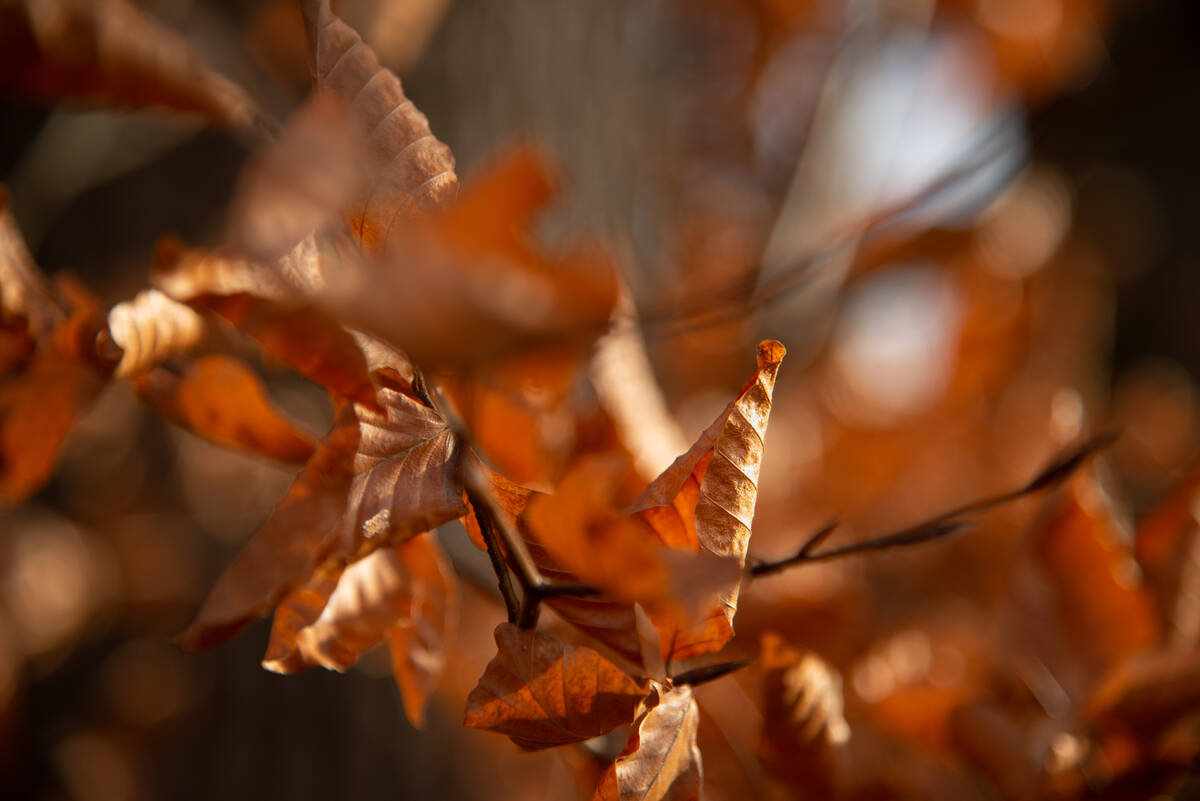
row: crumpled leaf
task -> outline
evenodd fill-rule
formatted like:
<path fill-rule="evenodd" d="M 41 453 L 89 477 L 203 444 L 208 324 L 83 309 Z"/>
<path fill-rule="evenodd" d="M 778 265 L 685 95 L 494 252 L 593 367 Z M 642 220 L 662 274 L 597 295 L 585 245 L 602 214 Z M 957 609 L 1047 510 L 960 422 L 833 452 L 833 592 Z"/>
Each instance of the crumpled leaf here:
<path fill-rule="evenodd" d="M 252 101 L 238 86 L 208 69 L 195 56 L 184 39 L 126 0 L 3 0 L 0 4 L 0 90 L 51 102 L 66 97 L 109 105 L 137 108 L 154 107 L 199 115 L 212 122 L 237 128 L 250 128 L 259 115 Z"/>
<path fill-rule="evenodd" d="M 315 446 L 310 436 L 290 422 L 272 406 L 257 375 L 241 361 L 225 355 L 212 355 L 201 358 L 189 365 L 182 377 L 161 369 L 138 376 L 134 381 L 139 396 L 167 419 L 199 435 L 224 445 L 245 449 L 285 462 L 304 463 L 312 456 Z"/>
<path fill-rule="evenodd" d="M 756 372 L 737 397 L 689 449 L 649 485 L 628 511 L 642 516 L 669 547 L 702 551 L 735 558 L 744 565 L 758 491 L 757 485 L 776 374 L 787 350 L 777 341 L 765 341 L 758 346 Z M 696 628 L 688 632 L 663 631 L 663 640 L 670 658 L 682 659 L 720 649 L 733 635 L 732 620 L 737 608 L 738 587 L 720 597 L 720 607 Z"/>
<path fill-rule="evenodd" d="M 606 733 L 633 720 L 646 691 L 646 686 L 635 681 L 616 666 L 590 648 L 569 646 L 550 636 L 504 623 L 495 630 L 498 652 L 468 698 L 464 725 L 504 733 L 523 749 L 534 750 L 583 741 Z"/>
<path fill-rule="evenodd" d="M 703 776 L 701 757 L 696 741 L 699 713 L 691 687 L 686 685 L 669 689 L 653 682 L 651 696 L 647 704 L 650 708 L 635 725 L 635 729 L 621 754 L 603 775 L 593 797 L 593 801 L 694 801 L 699 797 Z"/>
<path fill-rule="evenodd" d="M 262 666 L 279 673 L 293 673 L 316 664 L 331 670 L 345 671 L 356 663 L 360 655 L 387 639 L 395 673 L 409 719 L 418 727 L 423 724 L 425 703 L 440 677 L 448 631 L 456 606 L 456 592 L 450 570 L 431 536 L 423 535 L 391 548 L 380 549 L 339 571 L 320 571 L 308 585 L 291 592 L 277 608 L 269 645 Z"/>
<path fill-rule="evenodd" d="M 205 339 L 207 328 L 204 318 L 192 308 L 176 301 L 156 289 L 149 289 L 138 293 L 133 299 L 116 304 L 108 313 L 108 330 L 112 340 L 121 350 L 121 357 L 114 372 L 117 377 L 130 377 L 147 370 L 172 356 L 187 352 Z"/>
<path fill-rule="evenodd" d="M 405 214 L 434 210 L 456 195 L 458 184 L 451 150 L 432 135 L 425 115 L 405 96 L 399 78 L 380 65 L 373 51 L 357 33 L 331 12 L 328 0 L 304 0 L 302 6 L 313 55 L 314 82 L 317 87 L 338 94 L 351 103 L 351 109 L 367 134 L 366 169 L 372 180 L 345 215 L 353 237 L 367 252 L 379 253 L 387 243 L 394 221 Z"/>
<path fill-rule="evenodd" d="M 453 435 L 440 415 L 414 398 L 408 388 L 396 382 L 379 390 L 385 414 L 376 413 L 361 405 L 345 404 L 337 416 L 333 427 L 271 516 L 225 570 L 180 642 L 191 648 L 204 648 L 220 643 L 278 603 L 287 592 L 306 583 L 319 566 L 353 561 L 382 546 L 398 544 L 465 513 L 459 474 L 459 453 Z"/>
<path fill-rule="evenodd" d="M 850 730 L 844 715 L 842 681 L 839 673 L 813 653 L 802 653 L 786 644 L 778 634 L 768 632 L 763 634 L 761 667 L 764 673 L 764 729 L 759 751 L 764 764 L 775 774 L 817 797 L 832 797 L 836 795 L 843 757 L 840 748 L 849 740 Z"/>

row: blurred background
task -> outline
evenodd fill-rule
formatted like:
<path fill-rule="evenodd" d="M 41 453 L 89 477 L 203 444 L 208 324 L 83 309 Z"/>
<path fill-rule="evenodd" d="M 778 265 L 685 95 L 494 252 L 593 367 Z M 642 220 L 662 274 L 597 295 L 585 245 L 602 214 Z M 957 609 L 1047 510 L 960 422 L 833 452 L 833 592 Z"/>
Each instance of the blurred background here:
<path fill-rule="evenodd" d="M 1024 500 L 987 517 L 971 535 L 894 555 L 797 570 L 746 591 L 733 650 L 754 653 L 760 632 L 775 629 L 842 671 L 849 724 L 867 754 L 844 798 L 1023 798 L 1045 794 L 1045 754 L 1063 755 L 1062 727 L 1028 728 L 1038 772 L 979 756 L 971 716 L 949 711 L 1006 698 L 1010 682 L 1035 696 L 1045 720 L 1070 721 L 1073 710 L 1118 657 L 1147 645 L 1194 651 L 1200 639 L 1200 551 L 1191 522 L 1169 569 L 1133 559 L 1134 531 L 1193 471 L 1200 448 L 1200 201 L 1193 182 L 1200 177 L 1200 4 L 1181 0 L 344 0 L 333 7 L 372 44 L 456 155 L 463 180 L 507 144 L 532 137 L 554 154 L 567 180 L 543 232 L 548 241 L 587 231 L 622 253 L 650 359 L 683 442 L 690 442 L 739 388 L 758 338 L 777 337 L 790 349 L 776 394 L 752 554 L 781 556 L 835 514 L 845 540 L 890 531 L 977 496 L 1019 486 L 1056 452 L 1083 434 L 1123 425 L 1125 434 L 1100 463 L 1051 500 Z M 287 679 L 259 669 L 266 623 L 210 654 L 185 654 L 171 644 L 230 555 L 262 521 L 291 480 L 289 469 L 218 448 L 161 422 L 114 382 L 73 432 L 53 482 L 25 506 L 0 513 L 0 783 L 9 797 L 95 801 L 208 798 L 557 798 L 573 792 L 572 772 L 553 758 L 519 756 L 504 739 L 460 728 L 462 700 L 490 655 L 490 631 L 504 611 L 482 596 L 465 599 L 459 658 L 421 733 L 406 723 L 385 660 L 371 659 L 345 677 L 314 670 Z M 69 271 L 110 304 L 144 287 L 155 241 L 169 233 L 197 245 L 215 244 L 249 143 L 188 119 L 0 98 L 0 176 L 37 263 L 51 276 Z M 146 0 L 139 5 L 187 38 L 209 66 L 240 84 L 278 121 L 309 91 L 303 23 L 291 0 Z M 709 692 L 703 735 L 709 798 L 806 796 L 766 777 L 742 731 L 756 689 L 753 676 Z M 287 372 L 266 366 L 272 398 L 315 432 L 330 422 L 322 392 Z M 1115 587 L 1100 605 L 1081 599 L 1077 567 L 1102 551 Z M 1133 779 L 1122 798 L 1196 789 L 1154 774 Z M 1125 595 L 1134 586 L 1151 598 L 1155 631 L 1141 631 Z M 1062 545 L 1062 522 L 1089 521 L 1084 545 Z M 1102 795 L 1094 764 L 1084 786 L 1067 782 L 1055 792 Z M 554 475 L 512 475 L 548 484 Z"/>

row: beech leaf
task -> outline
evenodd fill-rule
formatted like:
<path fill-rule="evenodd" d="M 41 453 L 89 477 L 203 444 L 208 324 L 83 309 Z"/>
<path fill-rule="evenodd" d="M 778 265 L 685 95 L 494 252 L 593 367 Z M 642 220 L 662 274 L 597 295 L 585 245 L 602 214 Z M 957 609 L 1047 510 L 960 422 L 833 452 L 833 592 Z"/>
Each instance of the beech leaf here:
<path fill-rule="evenodd" d="M 369 46 L 347 25 L 331 11 L 327 0 L 304 0 L 302 5 L 313 58 L 312 64 L 315 86 L 341 96 L 351 104 L 351 110 L 367 134 L 366 169 L 372 180 L 358 199 L 352 203 L 346 216 L 353 236 L 366 251 L 376 253 L 383 249 L 396 218 L 416 212 L 431 211 L 455 196 L 458 184 L 452 151 L 432 135 L 426 118 L 405 95 L 399 78 L 382 66 Z"/>
<path fill-rule="evenodd" d="M 2 91 L 51 102 L 65 97 L 120 107 L 140 108 L 155 107 L 202 116 L 206 120 L 236 128 L 250 128 L 259 117 L 253 102 L 238 86 L 207 68 L 197 59 L 184 39 L 126 0 L 5 0 L 0 3 L 0 87 Z"/>
<path fill-rule="evenodd" d="M 223 641 L 280 601 L 287 592 L 306 583 L 318 567 L 355 560 L 382 546 L 397 544 L 464 514 L 457 443 L 443 419 L 400 385 L 379 390 L 385 413 L 379 414 L 361 405 L 345 404 L 335 420 L 333 427 L 273 513 L 222 574 L 191 626 L 179 639 L 190 648 L 205 648 Z"/>
<path fill-rule="evenodd" d="M 228 356 L 212 355 L 196 360 L 180 378 L 164 370 L 156 370 L 136 378 L 135 383 L 139 396 L 167 419 L 201 436 L 225 445 L 249 450 L 285 462 L 304 463 L 312 456 L 315 446 L 310 436 L 286 419 L 271 404 L 257 375 L 241 361 Z"/>
<path fill-rule="evenodd" d="M 592 801 L 696 801 L 699 797 L 703 774 L 700 752 L 696 742 L 699 714 L 691 686 L 687 685 L 668 689 L 654 682 L 652 689 L 650 708 L 635 725 L 634 731 L 621 754 L 602 776 Z"/>
<path fill-rule="evenodd" d="M 591 648 L 571 646 L 545 634 L 503 623 L 495 631 L 498 653 L 468 698 L 464 725 L 505 733 L 522 749 L 533 750 L 579 742 L 601 735 L 633 720 L 647 689 Z"/>

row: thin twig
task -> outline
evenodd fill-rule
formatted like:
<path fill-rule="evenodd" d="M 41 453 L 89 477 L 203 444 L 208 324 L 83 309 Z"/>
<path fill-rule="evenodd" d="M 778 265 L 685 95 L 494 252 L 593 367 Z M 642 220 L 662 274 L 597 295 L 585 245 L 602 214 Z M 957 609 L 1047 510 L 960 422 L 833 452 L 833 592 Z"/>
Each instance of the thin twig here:
<path fill-rule="evenodd" d="M 674 676 L 672 680 L 676 686 L 683 685 L 698 686 L 716 680 L 739 670 L 753 663 L 754 659 L 741 660 L 699 667 Z"/>
<path fill-rule="evenodd" d="M 836 522 L 827 524 L 810 537 L 794 555 L 775 561 L 759 561 L 748 567 L 749 578 L 755 578 L 775 574 L 795 565 L 830 560 L 859 553 L 877 551 L 925 542 L 944 537 L 973 525 L 971 521 L 962 519 L 969 515 L 978 514 L 1004 504 L 1058 485 L 1095 453 L 1111 444 L 1119 436 L 1119 432 L 1113 431 L 1091 437 L 1055 460 L 1035 477 L 1018 489 L 970 502 L 911 527 L 883 536 L 831 549 L 818 553 L 813 553 L 817 545 L 826 539 L 836 526 Z"/>
<path fill-rule="evenodd" d="M 511 578 L 495 533 L 492 514 L 483 500 L 476 497 L 468 489 L 468 497 L 471 502 L 472 511 L 478 524 L 487 549 L 493 571 L 496 575 L 499 588 L 507 610 L 509 622 L 516 623 L 520 617 L 521 603 L 512 585 Z"/>

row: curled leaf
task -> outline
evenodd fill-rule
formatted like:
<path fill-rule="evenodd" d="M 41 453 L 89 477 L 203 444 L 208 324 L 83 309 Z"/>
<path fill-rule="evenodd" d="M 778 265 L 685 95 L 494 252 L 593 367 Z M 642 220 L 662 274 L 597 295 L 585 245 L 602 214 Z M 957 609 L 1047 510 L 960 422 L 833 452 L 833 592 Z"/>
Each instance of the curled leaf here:
<path fill-rule="evenodd" d="M 621 754 L 603 775 L 593 797 L 593 801 L 694 801 L 699 797 L 703 774 L 700 752 L 696 742 L 699 713 L 690 685 L 668 689 L 655 683 L 647 705 L 651 707 L 635 725 L 635 729 Z"/>
<path fill-rule="evenodd" d="M 18 319 L 23 322 L 28 333 L 35 339 L 45 336 L 66 317 L 65 311 L 56 296 L 50 283 L 37 267 L 11 212 L 7 192 L 0 186 L 0 323 Z"/>
<path fill-rule="evenodd" d="M 229 356 L 213 355 L 199 359 L 189 366 L 183 376 L 178 377 L 164 370 L 157 370 L 137 377 L 135 383 L 139 396 L 169 420 L 197 434 L 222 444 L 250 450 L 284 462 L 305 463 L 312 455 L 315 447 L 311 437 L 287 420 L 270 403 L 256 374 L 240 361 Z"/>
<path fill-rule="evenodd" d="M 465 725 L 505 733 L 521 748 L 532 750 L 579 742 L 601 735 L 632 721 L 645 693 L 645 685 L 636 682 L 616 666 L 590 648 L 569 646 L 550 636 L 503 623 L 494 632 L 499 651 L 468 698 Z"/>
<path fill-rule="evenodd" d="M 366 166 L 372 181 L 351 204 L 346 215 L 353 237 L 369 252 L 381 251 L 397 218 L 410 213 L 434 210 L 456 195 L 458 182 L 454 169 L 454 158 L 448 147 L 434 137 L 424 116 L 404 94 L 400 80 L 380 64 L 373 51 L 357 34 L 331 11 L 327 0 L 304 0 L 302 5 L 313 58 L 314 83 L 320 88 L 341 96 L 351 104 L 351 111 L 367 133 Z"/>
<path fill-rule="evenodd" d="M 239 87 L 205 67 L 195 56 L 184 39 L 126 0 L 8 0 L 0 5 L 0 90 L 51 102 L 64 97 L 130 108 L 158 107 L 179 112 L 197 114 L 215 123 L 248 129 L 258 117 L 254 104 Z"/>
<path fill-rule="evenodd" d="M 114 373 L 119 377 L 129 377 L 147 370 L 174 355 L 187 352 L 204 339 L 206 332 L 206 323 L 202 316 L 191 308 L 170 298 L 159 290 L 150 289 L 138 293 L 133 299 L 116 304 L 108 313 L 108 329 L 113 341 L 121 350 L 121 357 Z"/>
<path fill-rule="evenodd" d="M 628 511 L 644 518 L 667 546 L 732 557 L 744 565 L 758 491 L 758 480 L 776 375 L 786 350 L 779 342 L 765 341 L 758 346 L 757 369 L 742 391 L 690 448 L 649 485 Z M 720 604 L 699 627 L 687 632 L 663 632 L 670 658 L 681 659 L 717 650 L 733 637 L 732 620 L 737 608 L 738 587 L 720 596 Z"/>

